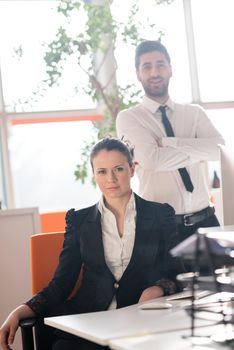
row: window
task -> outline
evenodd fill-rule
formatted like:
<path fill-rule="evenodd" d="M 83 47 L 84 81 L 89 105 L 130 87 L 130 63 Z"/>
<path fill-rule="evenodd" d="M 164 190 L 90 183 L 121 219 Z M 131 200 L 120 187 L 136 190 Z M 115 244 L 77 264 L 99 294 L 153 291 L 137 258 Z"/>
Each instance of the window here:
<path fill-rule="evenodd" d="M 5 124 L 8 120 L 29 119 L 47 118 L 49 117 L 56 118 L 56 110 L 59 115 L 69 116 L 74 109 L 73 115 L 78 116 L 87 115 L 89 111 L 96 111 L 96 105 L 83 89 L 89 83 L 86 75 L 78 66 L 73 56 L 64 63 L 64 73 L 58 85 L 51 88 L 43 81 L 47 78 L 46 67 L 43 57 L 45 53 L 45 44 L 53 40 L 58 27 L 65 24 L 65 18 L 55 10 L 60 1 L 0 1 L 0 47 L 3 94 L 3 101 L 0 111 L 0 118 Z M 87 121 L 80 122 L 62 122 L 9 125 L 9 134 L 8 143 L 10 160 L 6 163 L 11 165 L 12 178 L 14 194 L 14 203 L 16 207 L 38 206 L 41 211 L 54 210 L 64 210 L 73 207 L 85 206 L 95 202 L 98 191 L 87 181 L 87 186 L 82 186 L 74 177 L 75 166 L 80 160 L 80 151 L 84 140 L 92 134 L 92 123 Z M 72 34 L 77 28 L 78 24 L 81 28 L 84 24 L 84 13 L 79 12 L 80 18 L 71 22 L 69 29 Z M 4 194 L 4 177 L 0 170 L 0 201 Z M 68 111 L 62 114 L 62 110 Z M 4 169 L 7 174 L 8 169 Z"/>
<path fill-rule="evenodd" d="M 5 108 L 6 112 L 23 112 L 59 110 L 84 109 L 96 107 L 91 98 L 82 90 L 88 84 L 88 77 L 78 66 L 76 60 L 72 57 L 64 63 L 64 74 L 58 85 L 51 88 L 43 81 L 47 79 L 46 70 L 46 66 L 43 57 L 45 53 L 45 44 L 53 40 L 58 27 L 65 21 L 64 17 L 55 11 L 58 1 L 0 1 L 0 44 L 2 76 L 4 94 Z M 79 12 L 80 17 L 76 22 L 76 26 L 72 22 L 69 28 L 73 34 L 77 26 L 83 26 L 84 14 Z"/>
<path fill-rule="evenodd" d="M 81 147 L 85 138 L 92 134 L 92 126 L 90 121 L 82 121 L 78 122 L 58 122 L 22 125 L 16 125 L 11 130 L 10 143 L 9 141 L 14 186 L 15 192 L 15 203 L 16 207 L 25 207 L 38 206 L 41 211 L 58 210 L 65 210 L 72 207 L 79 208 L 93 204 L 97 201 L 98 195 L 98 191 L 91 184 L 89 180 L 85 186 L 75 180 L 74 172 L 76 166 L 80 161 Z"/>
<path fill-rule="evenodd" d="M 232 43 L 233 41 L 234 23 L 233 18 L 234 8 L 234 4 L 233 0 L 192 0 L 192 12 L 194 28 L 195 45 L 197 60 L 198 74 L 201 102 L 230 101 L 234 101 L 233 85 L 234 73 L 234 47 Z"/>
<path fill-rule="evenodd" d="M 174 100 L 178 102 L 191 102 L 192 98 L 191 93 L 191 84 L 190 80 L 188 56 L 187 51 L 186 36 L 184 19 L 183 4 L 182 0 L 175 0 L 169 5 L 155 5 L 156 2 L 151 0 L 146 1 L 140 0 L 139 5 L 140 12 L 138 18 L 135 19 L 141 23 L 156 23 L 156 29 L 144 31 L 141 34 L 142 38 L 150 40 L 156 40 L 160 37 L 158 32 L 163 31 L 162 42 L 167 48 L 171 57 L 173 72 L 173 77 L 170 84 L 170 93 Z M 128 45 L 124 45 L 123 42 L 119 42 L 116 50 L 116 54 L 118 65 L 118 70 L 117 75 L 118 81 L 121 86 L 133 83 L 141 88 L 135 76 L 134 55 L 135 47 Z M 124 15 L 122 9 L 118 6 L 117 2 L 113 3 L 117 6 L 112 9 L 114 10 L 120 18 Z M 125 8 L 125 16 L 129 16 L 127 5 Z"/>
<path fill-rule="evenodd" d="M 234 0 L 175 0 L 169 4 L 156 5 L 156 0 L 138 0 L 140 12 L 134 19 L 144 24 L 155 23 L 155 29 L 142 30 L 141 37 L 147 39 L 157 39 L 162 31 L 162 41 L 168 49 L 171 57 L 173 74 L 170 84 L 170 96 L 177 102 L 196 102 L 204 104 L 213 109 L 208 111 L 222 135 L 232 143 L 231 128 L 234 102 L 232 83 L 234 75 L 234 49 L 232 44 Z M 64 62 L 64 75 L 57 85 L 50 89 L 44 81 L 46 77 L 46 67 L 43 57 L 45 53 L 45 44 L 53 40 L 58 27 L 65 24 L 64 17 L 55 10 L 59 1 L 41 0 L 28 1 L 18 0 L 4 1 L 0 2 L 0 59 L 3 90 L 0 83 L 0 126 L 6 130 L 7 119 L 15 121 L 20 118 L 28 118 L 36 121 L 39 112 L 41 118 L 59 115 L 68 117 L 73 110 L 75 115 L 87 115 L 90 110 L 96 110 L 96 106 L 89 95 L 84 92 L 83 87 L 87 87 L 88 79 L 73 57 Z M 80 162 L 80 151 L 84 140 L 88 140 L 92 134 L 92 126 L 90 121 L 68 122 L 61 122 L 14 125 L 9 128 L 9 139 L 4 135 L 0 145 L 9 145 L 9 158 L 5 162 L 6 152 L 0 154 L 0 199 L 6 197 L 9 191 L 8 176 L 12 170 L 15 203 L 15 207 L 38 206 L 42 211 L 53 210 L 63 210 L 73 207 L 80 207 L 92 204 L 98 199 L 99 193 L 89 182 L 84 186 L 75 180 L 74 173 L 76 164 Z M 136 78 L 134 63 L 134 47 L 119 40 L 115 49 L 118 67 L 117 80 L 121 87 L 134 83 L 137 88 L 142 89 Z M 117 19 L 123 21 L 128 18 L 132 0 L 125 0 L 123 12 L 118 0 L 111 2 L 111 9 Z M 81 12 L 72 19 L 69 30 L 73 33 L 79 25 L 84 31 L 85 14 Z M 223 102 L 230 101 L 229 105 L 225 104 L 222 110 L 215 107 L 216 101 Z M 184 12 L 185 4 L 191 5 L 191 18 Z M 197 75 L 195 80 L 190 70 L 196 66 Z M 112 69 L 114 62 L 106 63 L 108 73 Z M 194 52 L 192 52 L 188 43 L 194 42 Z M 11 169 L 2 168 L 10 163 Z M 137 182 L 135 178 L 133 187 L 137 188 Z M 227 123 L 223 124 L 223 115 Z M 194 57 L 194 62 L 190 63 L 192 57 Z M 193 32 L 195 38 L 190 38 Z M 190 31 L 186 30 L 189 25 Z M 194 94 L 195 89 L 198 93 Z"/>

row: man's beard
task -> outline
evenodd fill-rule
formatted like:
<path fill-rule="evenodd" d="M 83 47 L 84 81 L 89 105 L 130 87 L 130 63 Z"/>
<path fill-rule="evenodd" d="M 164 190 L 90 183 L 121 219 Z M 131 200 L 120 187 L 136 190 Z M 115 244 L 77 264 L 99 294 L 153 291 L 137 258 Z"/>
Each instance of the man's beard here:
<path fill-rule="evenodd" d="M 168 85 L 164 85 L 158 88 L 151 88 L 147 86 L 142 84 L 144 90 L 146 95 L 150 97 L 163 97 L 168 95 Z"/>

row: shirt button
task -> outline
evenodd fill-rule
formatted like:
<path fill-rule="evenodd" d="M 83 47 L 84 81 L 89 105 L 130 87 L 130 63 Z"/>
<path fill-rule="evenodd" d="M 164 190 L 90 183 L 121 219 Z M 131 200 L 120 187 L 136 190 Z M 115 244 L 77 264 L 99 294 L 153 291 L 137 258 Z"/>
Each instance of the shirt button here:
<path fill-rule="evenodd" d="M 118 283 L 114 283 L 114 288 L 117 289 L 119 288 L 119 284 Z"/>

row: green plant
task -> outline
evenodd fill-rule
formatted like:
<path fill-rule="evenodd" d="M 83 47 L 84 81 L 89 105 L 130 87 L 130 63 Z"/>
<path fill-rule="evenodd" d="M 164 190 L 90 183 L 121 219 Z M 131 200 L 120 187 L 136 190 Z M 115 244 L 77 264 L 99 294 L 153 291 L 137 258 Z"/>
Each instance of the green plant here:
<path fill-rule="evenodd" d="M 85 87 L 85 92 L 96 102 L 103 107 L 103 122 L 93 122 L 93 135 L 84 143 L 81 154 L 81 162 L 76 166 L 75 173 L 75 177 L 83 183 L 88 178 L 89 156 L 93 144 L 99 139 L 107 135 L 115 135 L 115 120 L 119 111 L 129 107 L 137 102 L 142 92 L 133 85 L 129 84 L 121 87 L 117 84 L 116 73 L 117 66 L 114 54 L 117 42 L 120 41 L 127 45 L 131 45 L 135 46 L 139 41 L 143 39 L 140 34 L 145 26 L 155 31 L 159 40 L 162 36 L 162 32 L 156 29 L 156 23 L 147 23 L 143 24 L 135 19 L 139 11 L 138 0 L 131 0 L 131 6 L 127 22 L 117 21 L 112 10 L 113 0 L 60 0 L 57 10 L 66 18 L 65 24 L 69 24 L 75 13 L 82 10 L 86 17 L 86 25 L 84 31 L 78 31 L 75 36 L 71 36 L 66 26 L 59 27 L 55 39 L 47 45 L 47 50 L 44 58 L 46 63 L 48 76 L 47 83 L 51 86 L 57 83 L 62 75 L 63 69 L 63 64 L 69 56 L 75 56 L 77 63 L 80 67 L 89 77 L 89 85 Z M 101 72 L 106 66 L 109 55 L 112 55 L 110 75 L 108 79 L 103 81 Z M 174 0 L 155 0 L 155 4 L 169 4 Z"/>

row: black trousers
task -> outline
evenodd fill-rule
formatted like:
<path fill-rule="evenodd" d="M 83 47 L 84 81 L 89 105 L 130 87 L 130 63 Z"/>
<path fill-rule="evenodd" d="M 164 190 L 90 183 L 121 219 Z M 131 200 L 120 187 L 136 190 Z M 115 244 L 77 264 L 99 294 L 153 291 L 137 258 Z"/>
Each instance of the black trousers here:
<path fill-rule="evenodd" d="M 102 346 L 87 340 L 71 334 L 59 330 L 55 330 L 53 335 L 52 350 L 106 350 L 110 347 Z"/>
<path fill-rule="evenodd" d="M 177 229 L 179 237 L 179 241 L 181 242 L 196 232 L 198 228 L 213 227 L 220 226 L 219 222 L 215 214 L 212 215 L 199 223 L 198 223 L 191 226 L 185 226 L 182 224 L 177 224 Z"/>
<path fill-rule="evenodd" d="M 180 243 L 181 242 L 196 232 L 198 228 L 213 227 L 220 226 L 219 222 L 215 214 L 214 214 L 202 221 L 194 225 L 190 226 L 185 226 L 182 224 L 177 224 L 177 230 L 179 238 Z M 185 270 L 188 272 L 194 271 L 194 262 L 186 261 L 184 261 Z M 203 274 L 210 274 L 210 270 L 208 266 L 206 267 L 201 267 L 199 271 Z"/>
<path fill-rule="evenodd" d="M 109 349 L 109 347 L 102 346 L 78 337 L 74 337 L 74 339 L 61 339 L 63 338 L 58 339 L 53 342 L 52 350 L 100 350 Z"/>

